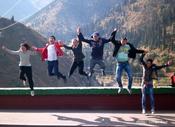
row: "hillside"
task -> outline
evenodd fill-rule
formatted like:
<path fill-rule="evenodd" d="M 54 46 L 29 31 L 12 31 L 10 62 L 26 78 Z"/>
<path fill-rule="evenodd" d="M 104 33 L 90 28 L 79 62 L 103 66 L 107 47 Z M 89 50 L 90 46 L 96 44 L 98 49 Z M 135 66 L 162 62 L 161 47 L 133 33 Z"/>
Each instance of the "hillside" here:
<path fill-rule="evenodd" d="M 51 34 L 55 33 L 58 38 L 66 40 L 69 40 L 76 35 L 75 30 L 77 26 L 84 26 L 92 23 L 92 24 L 99 20 L 103 18 L 107 15 L 109 10 L 114 6 L 116 6 L 121 3 L 122 3 L 123 0 L 112 0 L 91 0 L 89 3 L 89 0 L 55 0 L 55 1 L 28 19 L 25 23 L 28 26 L 34 29 L 40 33 L 46 35 L 44 36 L 48 36 Z"/>
<path fill-rule="evenodd" d="M 23 40 L 27 41 L 30 45 L 34 45 L 38 47 L 42 47 L 45 45 L 46 39 L 38 33 L 29 28 L 28 28 L 24 25 L 20 23 L 17 23 L 17 24 L 13 26 L 8 29 L 1 31 L 0 38 L 0 46 L 4 45 L 10 49 L 17 50 L 19 49 L 19 45 Z M 36 86 L 67 86 L 82 85 L 86 83 L 86 79 L 81 78 L 83 77 L 77 78 L 75 74 L 69 81 L 71 83 L 64 84 L 62 80 L 57 80 L 56 76 L 51 78 L 47 76 L 47 66 L 46 62 L 41 62 L 41 58 L 37 55 L 32 57 L 31 61 L 33 66 L 33 76 L 35 83 Z M 18 56 L 16 56 L 10 55 L 0 49 L 0 58 L 1 56 L 0 63 L 0 86 L 3 87 L 18 86 L 22 86 L 18 78 L 19 71 L 18 62 Z M 62 57 L 64 58 L 60 58 L 60 62 L 59 66 L 61 71 L 65 74 L 67 75 L 68 72 L 71 64 L 71 59 L 66 56 Z M 0 21 L 0 29 L 13 23 L 15 23 L 12 21 L 7 19 L 1 18 Z"/>
<path fill-rule="evenodd" d="M 125 4 L 125 6 L 122 6 L 114 7 L 111 11 L 108 16 L 104 17 L 106 18 L 101 20 L 97 21 L 98 27 L 96 27 L 105 33 L 105 31 L 110 31 L 109 27 L 110 28 L 118 27 L 119 31 L 117 37 L 127 36 L 129 38 L 130 42 L 140 45 L 159 48 L 175 48 L 173 44 L 175 35 L 175 1 L 171 0 L 128 0 Z"/>

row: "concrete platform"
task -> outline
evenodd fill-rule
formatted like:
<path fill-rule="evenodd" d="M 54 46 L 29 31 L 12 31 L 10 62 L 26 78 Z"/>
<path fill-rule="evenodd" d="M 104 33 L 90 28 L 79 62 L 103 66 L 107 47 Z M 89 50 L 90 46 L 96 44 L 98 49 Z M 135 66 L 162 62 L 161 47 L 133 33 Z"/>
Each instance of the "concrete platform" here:
<path fill-rule="evenodd" d="M 127 111 L 105 110 L 55 110 L 0 110 L 0 126 L 5 127 L 33 127 L 38 126 L 42 127 L 49 126 L 109 126 L 161 126 L 175 126 L 175 111 L 168 112 L 158 111 L 154 115 L 148 114 L 150 113 L 144 115 L 139 111 Z"/>

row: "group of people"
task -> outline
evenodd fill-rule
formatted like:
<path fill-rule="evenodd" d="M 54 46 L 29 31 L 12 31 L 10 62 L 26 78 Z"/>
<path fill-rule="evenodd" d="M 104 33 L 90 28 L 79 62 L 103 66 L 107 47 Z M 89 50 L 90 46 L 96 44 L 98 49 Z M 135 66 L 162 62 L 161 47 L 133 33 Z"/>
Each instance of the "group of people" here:
<path fill-rule="evenodd" d="M 67 81 L 66 75 L 62 74 L 59 70 L 59 66 L 58 57 L 64 55 L 62 48 L 64 48 L 68 50 L 72 50 L 74 55 L 74 59 L 68 75 L 69 79 L 76 69 L 77 67 L 79 70 L 79 74 L 85 76 L 89 79 L 93 74 L 95 65 L 98 64 L 102 70 L 102 73 L 105 77 L 105 64 L 103 60 L 104 46 L 111 41 L 114 46 L 113 52 L 113 56 L 116 60 L 117 65 L 116 68 L 116 80 L 119 86 L 118 93 L 121 93 L 123 89 L 122 79 L 122 74 L 123 70 L 126 71 L 128 78 L 128 85 L 127 90 L 129 94 L 131 94 L 132 82 L 133 81 L 132 74 L 132 70 L 129 61 L 130 58 L 135 59 L 137 54 L 142 54 L 140 60 L 143 67 L 142 90 L 142 113 L 146 113 L 146 89 L 148 89 L 150 94 L 151 102 L 151 112 L 154 113 L 154 107 L 153 84 L 153 76 L 156 71 L 164 67 L 167 67 L 171 65 L 170 61 L 167 64 L 160 66 L 153 64 L 153 60 L 149 59 L 145 61 L 143 59 L 147 51 L 135 48 L 131 43 L 129 43 L 126 37 L 116 41 L 115 37 L 117 32 L 117 28 L 113 31 L 108 39 L 102 38 L 98 32 L 94 32 L 91 37 L 91 39 L 85 39 L 80 29 L 81 28 L 77 28 L 77 37 L 71 40 L 72 46 L 68 46 L 61 41 L 56 40 L 55 36 L 50 36 L 46 45 L 42 48 L 38 48 L 34 46 L 30 47 L 27 43 L 21 43 L 19 50 L 15 51 L 9 49 L 4 46 L 1 48 L 11 54 L 19 55 L 20 59 L 19 65 L 20 69 L 20 80 L 22 80 L 23 84 L 26 85 L 26 76 L 31 90 L 31 96 L 34 96 L 34 83 L 32 77 L 32 67 L 30 61 L 30 56 L 35 55 L 38 51 L 41 55 L 42 61 L 47 61 L 48 65 L 48 76 L 55 76 L 59 79 L 61 78 L 64 82 L 68 82 Z M 92 49 L 90 63 L 90 68 L 89 73 L 84 71 L 84 60 L 85 56 L 82 50 L 82 41 L 88 44 Z"/>

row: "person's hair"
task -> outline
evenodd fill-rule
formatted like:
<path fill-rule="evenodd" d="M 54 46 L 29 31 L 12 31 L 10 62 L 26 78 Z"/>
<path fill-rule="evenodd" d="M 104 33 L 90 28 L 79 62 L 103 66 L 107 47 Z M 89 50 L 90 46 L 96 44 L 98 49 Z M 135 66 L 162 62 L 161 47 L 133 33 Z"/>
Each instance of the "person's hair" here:
<path fill-rule="evenodd" d="M 71 41 L 72 44 L 75 40 L 78 41 L 77 38 L 73 38 Z"/>
<path fill-rule="evenodd" d="M 121 39 L 126 40 L 128 39 L 125 37 Z"/>
<path fill-rule="evenodd" d="M 75 45 L 73 43 L 75 40 L 78 41 L 77 38 L 73 38 L 71 41 L 73 49 Z"/>
<path fill-rule="evenodd" d="M 52 36 L 49 37 L 52 37 L 55 41 L 56 39 L 56 38 L 53 34 Z"/>
<path fill-rule="evenodd" d="M 21 43 L 20 46 L 23 46 L 27 49 L 25 50 L 30 50 L 31 48 L 28 43 L 24 42 L 25 43 Z"/>
<path fill-rule="evenodd" d="M 147 62 L 150 62 L 152 64 L 153 63 L 153 59 L 147 59 Z"/>

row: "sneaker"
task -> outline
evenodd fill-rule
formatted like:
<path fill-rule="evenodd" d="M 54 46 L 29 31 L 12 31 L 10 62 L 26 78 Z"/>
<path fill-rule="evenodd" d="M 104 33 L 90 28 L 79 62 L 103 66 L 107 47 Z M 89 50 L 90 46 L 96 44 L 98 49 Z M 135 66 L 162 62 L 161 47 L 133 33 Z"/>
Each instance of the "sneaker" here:
<path fill-rule="evenodd" d="M 67 79 L 66 76 L 63 76 L 63 79 L 64 83 L 67 83 Z"/>
<path fill-rule="evenodd" d="M 123 88 L 121 87 L 119 87 L 118 92 L 119 95 L 121 93 Z"/>
<path fill-rule="evenodd" d="M 146 112 L 146 110 L 144 108 L 142 111 L 142 114 L 145 114 Z"/>
<path fill-rule="evenodd" d="M 104 70 L 102 72 L 103 77 L 104 76 L 106 76 L 106 74 Z"/>
<path fill-rule="evenodd" d="M 90 77 L 92 77 L 92 73 L 91 72 L 87 75 Z"/>
<path fill-rule="evenodd" d="M 129 94 L 133 93 L 132 92 L 131 89 L 127 88 L 126 89 Z"/>
<path fill-rule="evenodd" d="M 33 96 L 35 95 L 35 94 L 33 90 L 32 89 L 30 93 L 32 97 Z"/>
<path fill-rule="evenodd" d="M 23 86 L 26 86 L 27 85 L 25 80 L 23 80 Z"/>
<path fill-rule="evenodd" d="M 151 110 L 151 114 L 155 114 L 155 111 L 153 110 Z"/>

